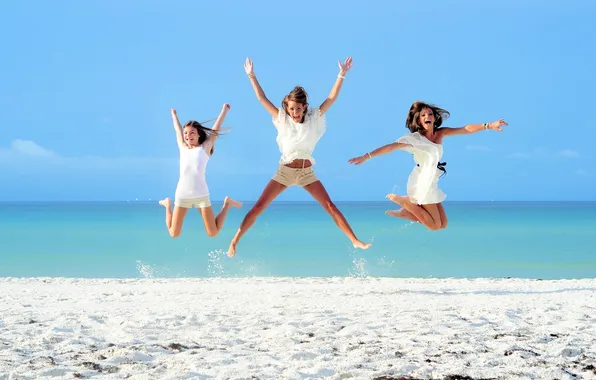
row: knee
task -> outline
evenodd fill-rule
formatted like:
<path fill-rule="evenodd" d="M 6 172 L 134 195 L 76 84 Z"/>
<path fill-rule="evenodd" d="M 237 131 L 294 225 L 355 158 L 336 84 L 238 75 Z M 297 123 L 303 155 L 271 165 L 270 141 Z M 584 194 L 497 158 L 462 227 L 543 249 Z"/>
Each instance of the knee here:
<path fill-rule="evenodd" d="M 433 231 L 436 231 L 442 228 L 436 224 L 431 224 L 433 225 L 429 225 L 428 228 Z"/>
<path fill-rule="evenodd" d="M 208 237 L 214 237 L 218 235 L 218 231 L 209 230 L 205 231 L 207 232 Z"/>
<path fill-rule="evenodd" d="M 430 229 L 434 230 L 438 230 L 445 229 L 447 226 L 447 220 L 439 219 L 432 222 L 434 223 L 433 228 Z"/>
<path fill-rule="evenodd" d="M 442 224 L 440 220 L 437 221 L 432 219 L 433 218 L 427 217 L 429 218 L 425 218 L 424 223 L 427 227 L 430 230 L 434 231 L 442 229 Z"/>
<path fill-rule="evenodd" d="M 330 214 L 337 214 L 339 211 L 336 205 L 330 200 L 323 202 L 323 208 Z"/>
<path fill-rule="evenodd" d="M 180 231 L 169 231 L 171 237 L 174 238 L 178 238 L 180 235 Z"/>
<path fill-rule="evenodd" d="M 264 203 L 261 203 L 257 202 L 249 212 L 247 215 L 255 218 L 261 214 L 265 209 L 266 207 Z"/>

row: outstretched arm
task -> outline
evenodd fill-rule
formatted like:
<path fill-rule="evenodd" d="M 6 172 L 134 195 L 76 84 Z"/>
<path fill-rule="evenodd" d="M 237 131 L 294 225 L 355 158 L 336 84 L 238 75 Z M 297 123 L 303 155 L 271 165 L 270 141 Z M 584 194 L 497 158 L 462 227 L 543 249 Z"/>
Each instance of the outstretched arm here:
<path fill-rule="evenodd" d="M 353 65 L 352 57 L 348 57 L 343 64 L 338 60 L 338 65 L 340 70 L 338 76 L 332 89 L 328 96 L 323 102 L 320 107 L 320 114 L 323 115 L 331 106 L 334 103 L 338 96 L 344 81 L 346 75 Z"/>
<path fill-rule="evenodd" d="M 395 143 L 388 144 L 380 147 L 359 157 L 351 158 L 348 163 L 359 165 L 370 159 L 374 157 L 379 156 L 390 153 L 396 150 L 401 149 L 407 146 L 411 145 L 409 144 L 394 142 Z"/>
<path fill-rule="evenodd" d="M 440 128 L 439 130 L 443 137 L 450 136 L 463 135 L 475 133 L 484 130 L 495 130 L 502 131 L 502 126 L 508 126 L 508 123 L 503 120 L 505 119 L 501 119 L 495 122 L 480 124 L 469 124 L 463 127 L 457 128 Z"/>
<path fill-rule="evenodd" d="M 171 115 L 176 136 L 177 143 L 179 147 L 185 147 L 187 146 L 184 140 L 182 127 L 178 119 L 176 110 L 172 108 L 171 111 Z"/>
<path fill-rule="evenodd" d="M 257 79 L 255 73 L 254 75 L 253 62 L 247 57 L 244 67 L 252 85 L 258 100 L 270 114 L 274 117 L 278 117 L 278 109 L 271 102 L 266 96 Z"/>

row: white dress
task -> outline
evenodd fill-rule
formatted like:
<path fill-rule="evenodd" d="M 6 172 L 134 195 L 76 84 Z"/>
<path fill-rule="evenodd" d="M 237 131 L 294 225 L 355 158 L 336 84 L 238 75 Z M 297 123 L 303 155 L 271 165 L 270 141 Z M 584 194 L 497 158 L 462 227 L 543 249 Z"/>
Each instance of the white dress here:
<path fill-rule="evenodd" d="M 445 200 L 446 195 L 438 186 L 439 178 L 442 172 L 437 166 L 441 159 L 443 154 L 443 146 L 432 142 L 418 132 L 416 132 L 400 137 L 396 142 L 412 145 L 402 149 L 412 154 L 417 166 L 415 166 L 408 179 L 407 186 L 407 194 L 412 202 L 419 205 L 428 204 L 440 203 Z"/>

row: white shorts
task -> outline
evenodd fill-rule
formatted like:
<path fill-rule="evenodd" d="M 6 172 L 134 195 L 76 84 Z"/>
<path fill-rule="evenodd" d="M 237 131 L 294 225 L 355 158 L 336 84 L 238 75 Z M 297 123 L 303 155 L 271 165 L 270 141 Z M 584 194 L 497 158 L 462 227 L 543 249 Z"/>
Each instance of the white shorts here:
<path fill-rule="evenodd" d="M 186 208 L 206 208 L 211 206 L 209 195 L 205 195 L 200 197 L 187 199 L 175 199 L 174 205 L 179 207 Z"/>

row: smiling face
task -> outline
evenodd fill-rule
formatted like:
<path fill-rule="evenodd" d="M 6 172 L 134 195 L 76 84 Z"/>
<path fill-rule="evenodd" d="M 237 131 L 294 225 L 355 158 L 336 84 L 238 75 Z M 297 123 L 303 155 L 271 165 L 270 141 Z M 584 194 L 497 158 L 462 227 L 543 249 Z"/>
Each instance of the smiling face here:
<path fill-rule="evenodd" d="M 308 109 L 308 96 L 304 88 L 300 86 L 296 86 L 290 93 L 285 96 L 282 102 L 283 107 L 287 114 L 293 121 L 297 123 L 301 123 L 304 121 L 304 117 Z"/>
<path fill-rule="evenodd" d="M 195 147 L 199 145 L 199 135 L 198 130 L 194 126 L 188 125 L 189 126 L 185 126 L 183 130 L 184 140 L 189 146 Z"/>
<path fill-rule="evenodd" d="M 416 101 L 411 106 L 406 119 L 406 127 L 413 133 L 418 132 L 424 134 L 427 132 L 431 132 L 442 125 L 445 120 L 449 118 L 450 113 L 446 110 L 431 104 L 420 101 Z"/>
<path fill-rule="evenodd" d="M 426 130 L 432 130 L 434 127 L 435 120 L 435 116 L 433 110 L 429 108 L 423 108 L 420 113 L 418 123 L 420 126 Z"/>
<path fill-rule="evenodd" d="M 307 107 L 306 105 L 299 103 L 293 100 L 291 100 L 287 102 L 286 109 L 287 112 L 294 122 L 298 123 L 302 123 L 303 122 L 305 113 L 306 113 Z"/>

